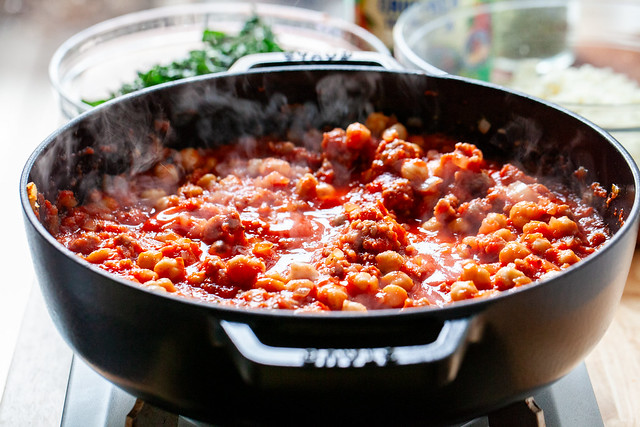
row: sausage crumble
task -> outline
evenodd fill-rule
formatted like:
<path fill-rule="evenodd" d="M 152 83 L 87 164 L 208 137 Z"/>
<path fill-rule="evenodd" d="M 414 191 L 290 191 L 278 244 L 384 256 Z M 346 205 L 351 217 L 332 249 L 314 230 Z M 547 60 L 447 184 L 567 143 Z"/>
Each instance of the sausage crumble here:
<path fill-rule="evenodd" d="M 391 117 L 373 113 L 364 124 L 358 123 L 324 133 L 319 149 L 304 148 L 285 141 L 266 141 L 249 150 L 239 144 L 212 149 L 189 148 L 181 150 L 165 149 L 164 159 L 143 174 L 105 178 L 110 185 L 92 191 L 80 205 L 72 191 L 61 191 L 56 201 L 37 200 L 33 188 L 28 190 L 44 224 L 60 243 L 87 261 L 107 271 L 154 290 L 226 305 L 312 311 L 334 310 L 365 311 L 374 309 L 439 306 L 462 300 L 487 297 L 544 279 L 574 264 L 597 250 L 611 236 L 601 217 L 577 195 L 549 188 L 511 163 L 499 164 L 485 159 L 479 147 L 438 135 L 409 135 L 405 127 Z"/>

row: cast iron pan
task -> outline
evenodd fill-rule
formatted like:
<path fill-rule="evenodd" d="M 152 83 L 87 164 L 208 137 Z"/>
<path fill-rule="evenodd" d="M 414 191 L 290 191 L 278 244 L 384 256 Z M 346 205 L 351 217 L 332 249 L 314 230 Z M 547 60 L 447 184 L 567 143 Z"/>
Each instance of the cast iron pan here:
<path fill-rule="evenodd" d="M 638 169 L 628 153 L 604 131 L 559 107 L 495 86 L 456 77 L 386 69 L 362 61 L 355 64 L 300 64 L 244 71 L 187 80 L 126 96 L 100 106 L 71 121 L 44 141 L 28 160 L 20 180 L 20 192 L 28 237 L 41 289 L 56 327 L 74 351 L 106 379 L 148 402 L 195 419 L 233 425 L 367 422 L 374 424 L 431 424 L 460 422 L 527 396 L 570 372 L 598 342 L 610 323 L 624 287 L 634 249 L 638 224 Z M 158 118 L 171 122 L 171 131 L 160 136 L 167 147 L 202 146 L 229 143 L 244 135 L 277 135 L 294 140 L 310 128 L 325 129 L 363 120 L 373 110 L 394 114 L 414 131 L 443 132 L 477 144 L 487 156 L 519 162 L 529 173 L 554 175 L 581 193 L 595 180 L 608 190 L 615 184 L 621 192 L 609 205 L 595 198 L 594 203 L 615 235 L 599 252 L 552 279 L 486 300 L 457 303 L 443 308 L 419 308 L 405 311 L 387 310 L 358 314 L 340 312 L 302 315 L 284 311 L 233 309 L 155 293 L 110 275 L 75 256 L 58 244 L 39 222 L 30 208 L 25 188 L 31 180 L 51 200 L 60 189 L 72 189 L 81 195 L 100 183 L 104 174 L 118 174 L 148 165 L 144 148 Z M 576 180 L 573 173 L 581 165 L 589 172 L 585 181 Z M 491 124 L 487 132 L 479 122 Z"/>

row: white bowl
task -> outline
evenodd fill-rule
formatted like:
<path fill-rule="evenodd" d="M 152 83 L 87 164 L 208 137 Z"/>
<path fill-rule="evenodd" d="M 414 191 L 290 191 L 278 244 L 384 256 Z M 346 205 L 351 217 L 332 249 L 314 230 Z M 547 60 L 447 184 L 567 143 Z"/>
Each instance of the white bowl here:
<path fill-rule="evenodd" d="M 81 100 L 105 99 L 123 84 L 135 80 L 138 71 L 144 71 L 157 64 L 167 64 L 185 57 L 190 50 L 203 48 L 202 35 L 206 28 L 236 34 L 254 13 L 272 28 L 281 47 L 285 50 L 328 53 L 343 51 L 374 51 L 390 55 L 389 50 L 379 39 L 362 28 L 324 13 L 300 8 L 263 4 L 237 3 L 205 3 L 163 7 L 132 13 L 102 22 L 77 33 L 61 45 L 54 54 L 49 65 L 50 80 L 58 96 L 62 115 L 70 119 L 92 107 Z"/>
<path fill-rule="evenodd" d="M 495 0 L 471 5 L 456 1 L 438 3 L 441 7 L 434 7 L 435 2 L 423 2 L 410 7 L 400 16 L 394 29 L 394 55 L 404 67 L 426 70 L 435 67 L 452 74 L 496 83 L 556 103 L 589 119 L 609 132 L 626 146 L 637 161 L 640 161 L 640 2 L 636 0 L 599 1 L 595 0 Z"/>

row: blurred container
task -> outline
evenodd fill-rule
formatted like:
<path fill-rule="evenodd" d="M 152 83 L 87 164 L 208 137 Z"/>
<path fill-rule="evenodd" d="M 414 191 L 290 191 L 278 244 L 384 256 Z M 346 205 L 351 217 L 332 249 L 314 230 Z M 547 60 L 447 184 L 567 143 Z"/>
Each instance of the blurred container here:
<path fill-rule="evenodd" d="M 121 86 L 134 80 L 138 71 L 144 71 L 158 64 L 167 64 L 186 57 L 190 50 L 202 49 L 202 33 L 207 28 L 232 34 L 239 32 L 246 21 L 255 13 L 272 28 L 281 47 L 288 51 L 323 53 L 338 53 L 348 51 L 375 51 L 390 55 L 389 50 L 378 38 L 357 25 L 333 17 L 326 13 L 306 9 L 267 4 L 233 3 L 219 3 L 215 2 L 162 7 L 124 15 L 99 23 L 76 34 L 61 45 L 54 54 L 49 65 L 50 80 L 58 96 L 62 115 L 69 119 L 91 108 L 83 99 L 104 99 Z"/>
<path fill-rule="evenodd" d="M 420 0 L 405 0 L 401 1 L 391 0 L 354 0 L 354 19 L 357 24 L 371 32 L 383 41 L 389 47 L 393 47 L 393 38 L 392 31 L 395 24 L 400 15 L 403 11 L 414 3 Z M 438 4 L 442 0 L 429 0 L 430 3 Z"/>
<path fill-rule="evenodd" d="M 443 7 L 436 8 L 428 2 L 418 4 L 406 10 L 400 17 L 394 29 L 394 54 L 400 63 L 409 68 L 426 70 L 431 65 L 453 74 L 496 83 L 557 103 L 589 119 L 607 130 L 630 150 L 636 161 L 640 161 L 640 38 L 640 0 L 604 2 L 593 0 L 532 0 L 510 1 L 452 0 L 439 3 Z"/>

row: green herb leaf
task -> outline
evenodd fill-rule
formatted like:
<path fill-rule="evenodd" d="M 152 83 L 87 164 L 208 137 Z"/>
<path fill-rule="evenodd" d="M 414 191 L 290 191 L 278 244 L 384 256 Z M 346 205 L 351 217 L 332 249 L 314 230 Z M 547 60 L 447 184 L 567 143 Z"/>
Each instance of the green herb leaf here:
<path fill-rule="evenodd" d="M 202 38 L 204 45 L 203 49 L 191 51 L 186 58 L 172 62 L 167 65 L 156 65 L 146 71 L 139 71 L 136 79 L 132 82 L 125 84 L 119 89 L 111 93 L 109 98 L 100 100 L 83 100 L 83 102 L 91 106 L 96 106 L 116 97 L 145 88 L 193 76 L 225 71 L 240 58 L 248 54 L 271 52 L 281 52 L 282 50 L 278 44 L 270 26 L 262 22 L 258 16 L 254 15 L 245 22 L 241 31 L 237 36 L 232 36 L 223 32 L 205 29 Z"/>

